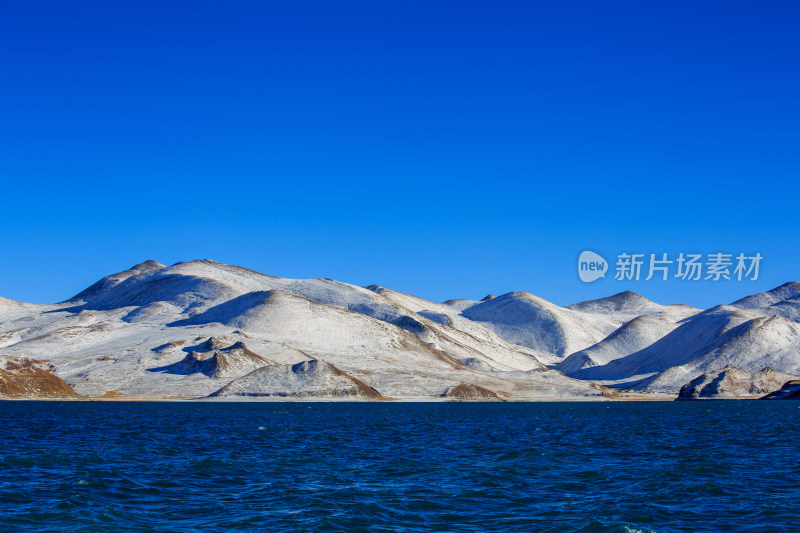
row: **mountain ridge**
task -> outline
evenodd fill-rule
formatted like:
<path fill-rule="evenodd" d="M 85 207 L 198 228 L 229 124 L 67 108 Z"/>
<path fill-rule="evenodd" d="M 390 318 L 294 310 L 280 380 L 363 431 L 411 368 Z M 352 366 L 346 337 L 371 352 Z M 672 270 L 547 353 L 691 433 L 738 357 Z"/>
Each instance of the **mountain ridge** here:
<path fill-rule="evenodd" d="M 478 300 L 460 299 L 435 302 L 377 285 L 361 287 L 326 278 L 300 280 L 277 277 L 203 258 L 167 266 L 152 259 L 104 277 L 66 301 L 46 306 L 0 299 L 0 358 L 34 357 L 48 360 L 52 372 L 82 395 L 98 397 L 112 390 L 129 397 L 205 397 L 221 390 L 220 379 L 234 381 L 267 367 L 286 368 L 311 360 L 338 370 L 390 399 L 428 399 L 448 397 L 480 397 L 487 390 L 501 399 L 596 399 L 610 397 L 593 382 L 646 394 L 676 394 L 688 381 L 731 365 L 751 372 L 767 366 L 792 375 L 800 372 L 800 282 L 792 282 L 705 311 L 681 304 L 661 305 L 631 291 L 561 307 L 524 290 Z M 293 379 L 319 379 L 319 372 L 295 372 L 288 381 L 265 369 L 253 383 L 287 384 Z M 191 352 L 182 347 L 210 344 Z M 268 396 L 283 397 L 278 390 Z"/>

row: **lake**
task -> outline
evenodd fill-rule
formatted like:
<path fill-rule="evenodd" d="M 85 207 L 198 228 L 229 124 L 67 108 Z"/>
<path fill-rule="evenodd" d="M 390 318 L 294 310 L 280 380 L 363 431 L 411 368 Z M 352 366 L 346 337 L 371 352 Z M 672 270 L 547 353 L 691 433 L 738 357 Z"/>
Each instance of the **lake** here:
<path fill-rule="evenodd" d="M 710 402 L 412 403 L 0 402 L 2 531 L 504 531 L 584 532 L 681 531 L 800 531 L 800 500 L 800 402 L 718 401 Z"/>

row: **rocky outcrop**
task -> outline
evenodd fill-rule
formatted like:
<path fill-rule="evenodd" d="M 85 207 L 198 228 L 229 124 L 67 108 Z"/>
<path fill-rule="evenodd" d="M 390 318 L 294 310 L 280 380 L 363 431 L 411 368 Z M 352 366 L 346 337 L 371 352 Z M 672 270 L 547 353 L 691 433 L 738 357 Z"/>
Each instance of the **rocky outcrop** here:
<path fill-rule="evenodd" d="M 462 400 L 499 400 L 497 394 L 490 390 L 473 384 L 461 384 L 449 388 L 442 396 L 448 398 Z"/>
<path fill-rule="evenodd" d="M 273 366 L 261 368 L 247 375 L 235 380 L 212 395 L 220 397 L 287 397 L 381 399 L 380 393 L 359 380 L 341 371 L 333 365 L 317 360 L 312 360 L 290 365 Z"/>
<path fill-rule="evenodd" d="M 800 380 L 792 380 L 785 383 L 780 389 L 765 396 L 760 399 L 769 400 L 800 400 Z"/>
<path fill-rule="evenodd" d="M 150 370 L 187 375 L 197 373 L 201 373 L 212 378 L 229 378 L 240 377 L 262 367 L 273 365 L 274 363 L 249 350 L 244 343 L 240 341 L 224 348 L 219 340 L 213 337 L 197 347 L 201 349 L 209 349 L 209 351 L 191 351 L 183 360 L 171 365 Z"/>
<path fill-rule="evenodd" d="M 734 367 L 728 367 L 719 371 L 703 374 L 682 387 L 677 400 L 728 399 L 756 399 L 780 389 L 788 381 L 799 377 L 791 374 L 777 372 L 768 367 L 761 371 L 751 372 L 741 370 Z"/>
<path fill-rule="evenodd" d="M 71 386 L 50 371 L 40 368 L 36 365 L 37 361 L 24 358 L 19 359 L 11 358 L 4 362 L 4 368 L 0 369 L 0 399 L 77 399 L 82 397 L 73 390 Z"/>

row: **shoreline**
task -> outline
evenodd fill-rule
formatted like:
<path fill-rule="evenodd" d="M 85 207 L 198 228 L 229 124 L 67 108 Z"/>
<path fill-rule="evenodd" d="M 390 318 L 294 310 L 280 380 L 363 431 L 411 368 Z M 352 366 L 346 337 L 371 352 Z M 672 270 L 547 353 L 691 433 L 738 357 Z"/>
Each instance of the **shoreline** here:
<path fill-rule="evenodd" d="M 280 397 L 236 398 L 182 397 L 152 397 L 130 396 L 101 397 L 29 398 L 0 398 L 0 401 L 61 402 L 130 402 L 145 403 L 149 402 L 168 403 L 187 403 L 191 402 L 208 403 L 371 403 L 379 404 L 396 403 L 576 403 L 580 402 L 588 403 L 661 402 L 671 402 L 676 400 L 677 396 L 660 395 L 652 397 L 643 396 L 639 397 L 615 398 L 550 398 L 546 397 L 532 398 L 467 399 L 439 398 L 420 397 L 416 398 L 386 398 L 381 400 L 350 398 L 345 399 L 304 397 L 300 398 Z M 729 400 L 739 400 L 737 397 Z M 741 398 L 745 399 L 758 399 L 756 398 Z"/>

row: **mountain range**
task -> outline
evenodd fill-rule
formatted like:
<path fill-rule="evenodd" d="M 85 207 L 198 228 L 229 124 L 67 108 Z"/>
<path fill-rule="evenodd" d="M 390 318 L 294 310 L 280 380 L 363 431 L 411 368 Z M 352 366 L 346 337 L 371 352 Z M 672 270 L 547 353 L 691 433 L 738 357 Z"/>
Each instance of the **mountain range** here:
<path fill-rule="evenodd" d="M 767 393 L 782 388 L 774 379 L 746 379 L 736 372 L 760 372 L 768 368 L 782 379 L 800 375 L 800 283 L 794 282 L 706 310 L 684 305 L 660 305 L 628 290 L 609 297 L 561 307 L 527 292 L 515 292 L 473 300 L 456 299 L 438 303 L 376 285 L 361 287 L 328 279 L 286 280 L 205 259 L 167 266 L 151 260 L 102 279 L 66 302 L 46 306 L 0 299 L 0 391 L 62 391 L 86 397 L 151 399 L 174 398 L 243 399 L 272 398 L 398 400 L 467 399 L 494 400 L 668 398 L 677 396 L 682 387 L 704 376 L 692 390 L 718 390 L 706 386 L 723 370 L 728 382 L 771 384 Z M 29 376 L 47 374 L 58 381 L 57 386 L 22 380 L 14 374 L 24 372 Z"/>

